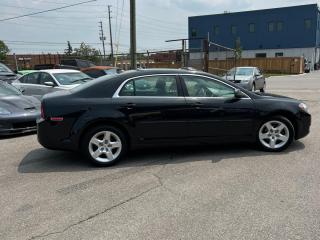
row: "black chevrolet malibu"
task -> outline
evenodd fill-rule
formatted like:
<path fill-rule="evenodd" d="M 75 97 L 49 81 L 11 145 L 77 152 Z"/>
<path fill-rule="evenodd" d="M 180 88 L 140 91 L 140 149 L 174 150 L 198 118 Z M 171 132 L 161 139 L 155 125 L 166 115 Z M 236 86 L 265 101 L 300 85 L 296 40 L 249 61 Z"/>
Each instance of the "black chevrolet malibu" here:
<path fill-rule="evenodd" d="M 295 140 L 305 137 L 309 132 L 311 117 L 306 106 L 303 102 L 290 98 L 268 94 L 250 92 L 238 86 L 223 80 L 216 76 L 201 72 L 180 70 L 157 69 L 159 70 L 145 70 L 131 71 L 118 75 L 100 78 L 68 91 L 54 93 L 45 96 L 42 101 L 42 117 L 38 124 L 38 139 L 43 146 L 50 149 L 81 151 L 95 164 L 101 166 L 108 166 L 113 164 L 124 156 L 127 150 L 139 147 L 180 144 L 184 145 L 202 143 L 248 142 L 255 143 L 263 150 L 276 152 L 284 150 Z"/>

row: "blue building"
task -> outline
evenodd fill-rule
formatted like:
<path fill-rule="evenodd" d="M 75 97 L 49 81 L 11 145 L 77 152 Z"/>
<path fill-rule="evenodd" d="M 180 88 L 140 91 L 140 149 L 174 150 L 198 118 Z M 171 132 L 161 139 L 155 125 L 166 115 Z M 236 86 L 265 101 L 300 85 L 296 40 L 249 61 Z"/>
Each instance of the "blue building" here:
<path fill-rule="evenodd" d="M 242 49 L 242 58 L 267 57 L 296 57 L 303 56 L 313 63 L 319 62 L 320 32 L 320 13 L 317 4 L 306 5 L 271 9 L 241 12 L 189 17 L 189 38 L 202 37 L 209 37 L 212 42 L 235 49 L 236 41 L 240 42 Z M 191 53 L 191 59 L 196 59 L 200 57 L 200 53 L 195 53 L 197 50 L 202 48 L 202 42 L 198 40 L 190 40 L 189 46 Z M 210 59 L 217 58 L 211 48 Z"/>

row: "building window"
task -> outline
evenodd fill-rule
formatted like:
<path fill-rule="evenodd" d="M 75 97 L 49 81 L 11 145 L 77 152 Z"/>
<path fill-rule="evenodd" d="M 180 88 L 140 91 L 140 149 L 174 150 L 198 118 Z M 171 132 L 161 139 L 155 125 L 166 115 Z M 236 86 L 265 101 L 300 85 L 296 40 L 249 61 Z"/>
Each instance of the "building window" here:
<path fill-rule="evenodd" d="M 277 25 L 277 30 L 278 32 L 282 32 L 283 30 L 283 22 L 278 22 Z"/>
<path fill-rule="evenodd" d="M 268 23 L 268 32 L 274 32 L 274 24 L 275 23 L 272 22 Z"/>
<path fill-rule="evenodd" d="M 219 35 L 220 33 L 220 27 L 216 25 L 214 27 L 214 35 Z"/>
<path fill-rule="evenodd" d="M 275 57 L 283 57 L 284 56 L 283 52 L 277 52 L 279 53 L 275 53 Z"/>
<path fill-rule="evenodd" d="M 192 37 L 197 37 L 197 34 L 196 29 L 192 29 L 191 34 Z"/>
<path fill-rule="evenodd" d="M 257 53 L 256 56 L 256 58 L 266 58 L 267 56 L 267 54 L 265 53 Z"/>
<path fill-rule="evenodd" d="M 231 33 L 234 35 L 238 34 L 237 33 L 237 27 L 233 25 L 231 27 Z"/>
<path fill-rule="evenodd" d="M 250 33 L 254 33 L 255 31 L 255 24 L 254 23 L 250 23 L 249 26 L 249 31 Z"/>
<path fill-rule="evenodd" d="M 304 23 L 305 29 L 310 29 L 311 27 L 311 19 L 305 19 Z"/>

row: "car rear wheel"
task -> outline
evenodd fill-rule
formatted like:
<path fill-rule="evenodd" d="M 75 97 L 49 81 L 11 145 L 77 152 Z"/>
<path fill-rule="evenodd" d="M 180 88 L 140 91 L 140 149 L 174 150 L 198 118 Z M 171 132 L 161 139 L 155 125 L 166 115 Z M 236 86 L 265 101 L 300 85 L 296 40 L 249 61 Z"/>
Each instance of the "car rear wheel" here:
<path fill-rule="evenodd" d="M 275 117 L 271 118 L 264 122 L 263 122 L 258 131 L 257 136 L 257 141 L 261 148 L 267 151 L 274 152 L 280 152 L 284 150 L 289 147 L 292 142 L 294 138 L 294 129 L 292 123 L 288 119 L 278 116 L 280 117 Z"/>
<path fill-rule="evenodd" d="M 99 126 L 89 131 L 84 137 L 82 148 L 85 154 L 88 158 L 94 165 L 102 167 L 107 166 L 113 165 L 123 157 L 127 150 L 126 140 L 122 132 L 115 128 L 106 126 Z"/>

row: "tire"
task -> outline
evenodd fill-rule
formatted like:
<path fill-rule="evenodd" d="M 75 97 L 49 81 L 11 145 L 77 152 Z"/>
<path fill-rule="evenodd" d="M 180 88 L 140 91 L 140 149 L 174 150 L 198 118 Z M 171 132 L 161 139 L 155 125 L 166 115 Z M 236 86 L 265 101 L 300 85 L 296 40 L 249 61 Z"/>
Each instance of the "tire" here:
<path fill-rule="evenodd" d="M 121 131 L 116 128 L 109 126 L 97 126 L 97 127 L 90 129 L 84 136 L 82 140 L 82 151 L 83 153 L 93 165 L 100 167 L 106 167 L 114 165 L 116 163 L 126 154 L 128 146 L 127 144 L 127 140 L 125 136 Z"/>
<path fill-rule="evenodd" d="M 265 81 L 264 84 L 264 85 L 262 89 L 260 89 L 261 94 L 262 93 L 265 93 L 266 85 Z"/>
<path fill-rule="evenodd" d="M 293 141 L 295 133 L 294 128 L 291 122 L 287 118 L 280 116 L 273 116 L 262 122 L 256 133 L 256 140 L 258 145 L 262 150 L 270 152 L 279 152 L 283 151 L 289 147 Z"/>

